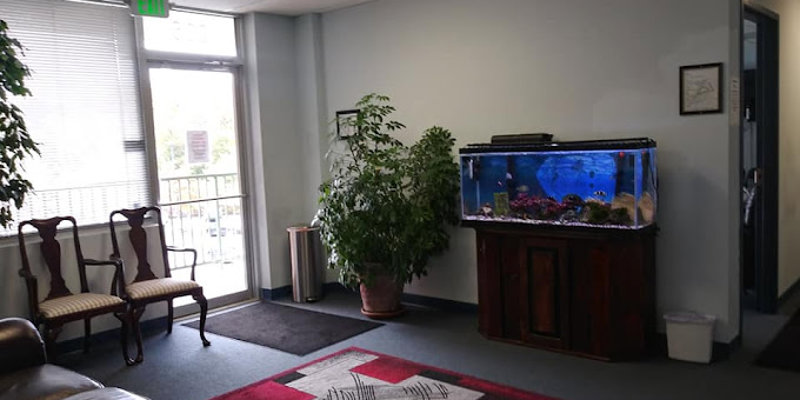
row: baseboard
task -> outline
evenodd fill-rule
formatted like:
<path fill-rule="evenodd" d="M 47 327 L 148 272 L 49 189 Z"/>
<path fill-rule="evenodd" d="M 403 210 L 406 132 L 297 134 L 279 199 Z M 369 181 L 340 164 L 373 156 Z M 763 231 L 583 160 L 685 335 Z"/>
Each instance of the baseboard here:
<path fill-rule="evenodd" d="M 161 331 L 166 331 L 167 325 L 167 317 L 165 316 L 140 322 L 140 328 L 143 335 L 154 332 Z M 112 329 L 92 334 L 90 338 L 90 346 L 99 343 L 114 341 L 118 342 L 120 339 L 120 333 L 121 327 Z M 83 346 L 84 337 L 80 337 L 56 343 L 59 353 L 66 353 L 81 350 Z M 133 346 L 134 338 L 132 333 L 128 340 L 129 346 Z"/>
<path fill-rule="evenodd" d="M 407 293 L 403 293 L 401 302 L 405 303 L 440 309 L 445 311 L 460 312 L 469 312 L 476 313 L 478 309 L 477 304 L 468 303 L 457 301 L 420 295 Z M 291 296 L 292 292 L 292 286 L 288 285 L 282 287 L 271 289 L 262 288 L 262 298 L 266 300 L 275 300 Z M 331 282 L 323 284 L 323 293 L 341 292 L 344 293 L 355 294 L 356 292 L 343 286 L 337 282 Z"/>
<path fill-rule="evenodd" d="M 291 284 L 286 286 L 271 289 L 265 288 L 261 288 L 261 298 L 265 300 L 275 300 L 286 297 L 291 296 L 292 292 L 292 288 Z"/>
<path fill-rule="evenodd" d="M 800 292 L 800 279 L 798 279 L 786 290 L 778 297 L 777 304 L 778 308 L 782 307 L 786 301 L 796 295 Z"/>
<path fill-rule="evenodd" d="M 271 289 L 263 288 L 261 290 L 261 298 L 265 300 L 276 300 L 292 296 L 292 286 L 290 285 L 280 287 Z M 352 292 L 337 282 L 323 283 L 323 294 L 328 293 L 342 291 Z"/>
<path fill-rule="evenodd" d="M 732 354 L 741 347 L 742 343 L 741 335 L 737 335 L 733 340 L 727 343 L 716 341 L 713 342 L 712 351 L 712 363 L 729 359 Z M 656 333 L 656 344 L 655 351 L 657 355 L 668 357 L 667 337 L 665 333 Z"/>
<path fill-rule="evenodd" d="M 402 302 L 412 304 L 424 306 L 452 312 L 460 312 L 477 313 L 478 309 L 478 304 L 467 303 L 453 300 L 432 297 L 408 293 L 403 293 Z"/>

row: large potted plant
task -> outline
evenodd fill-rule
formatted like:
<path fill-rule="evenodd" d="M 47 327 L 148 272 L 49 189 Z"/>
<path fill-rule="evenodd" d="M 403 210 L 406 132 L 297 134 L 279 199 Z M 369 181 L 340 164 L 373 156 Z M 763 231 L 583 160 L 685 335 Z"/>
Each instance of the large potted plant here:
<path fill-rule="evenodd" d="M 389 118 L 394 109 L 385 95 L 369 94 L 357 102 L 358 114 L 345 122 L 353 133 L 346 140 L 343 151 L 336 151 L 342 144 L 332 141 L 332 157 L 331 178 L 321 185 L 320 207 L 317 214 L 322 240 L 328 252 L 328 267 L 339 269 L 339 281 L 348 287 L 361 289 L 363 314 L 375 318 L 383 318 L 398 315 L 403 311 L 400 301 L 403 286 L 414 278 L 426 275 L 428 258 L 448 248 L 449 235 L 445 225 L 458 223 L 457 198 L 459 185 L 458 168 L 451 153 L 454 141 L 448 129 L 433 127 L 425 131 L 419 141 L 409 147 L 390 135 L 406 126 Z"/>
<path fill-rule="evenodd" d="M 22 52 L 22 47 L 18 41 L 8 36 L 7 32 L 8 27 L 5 21 L 0 20 L 0 226 L 6 228 L 13 218 L 11 206 L 18 208 L 22 206 L 26 195 L 32 188 L 32 184 L 22 176 L 23 169 L 21 163 L 26 157 L 39 153 L 37 146 L 28 133 L 22 112 L 17 106 L 11 103 L 11 96 L 28 96 L 31 92 L 25 87 L 24 79 L 30 75 L 30 70 L 18 59 L 17 54 Z"/>

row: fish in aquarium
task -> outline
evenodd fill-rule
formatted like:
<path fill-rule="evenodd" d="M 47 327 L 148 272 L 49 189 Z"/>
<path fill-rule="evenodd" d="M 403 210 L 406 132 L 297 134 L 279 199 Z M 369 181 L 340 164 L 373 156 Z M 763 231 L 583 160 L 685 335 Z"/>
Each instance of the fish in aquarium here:
<path fill-rule="evenodd" d="M 533 145 L 473 145 L 460 151 L 462 163 L 462 219 L 467 220 L 606 227 L 636 229 L 654 223 L 656 214 L 656 191 L 655 142 L 649 139 L 582 142 L 561 142 Z"/>

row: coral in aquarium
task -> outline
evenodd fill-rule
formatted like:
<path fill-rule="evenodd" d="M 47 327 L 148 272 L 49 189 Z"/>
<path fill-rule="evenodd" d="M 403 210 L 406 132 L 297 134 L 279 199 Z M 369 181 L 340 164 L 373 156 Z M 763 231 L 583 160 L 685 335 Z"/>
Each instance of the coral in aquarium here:
<path fill-rule="evenodd" d="M 633 195 L 629 193 L 621 193 L 612 199 L 611 208 L 616 210 L 620 209 L 625 210 L 629 220 L 633 221 L 637 211 L 636 208 L 636 203 L 635 199 Z"/>
<path fill-rule="evenodd" d="M 641 218 L 644 223 L 648 224 L 653 222 L 655 218 L 655 202 L 652 195 L 645 191 L 640 199 L 638 205 Z"/>
<path fill-rule="evenodd" d="M 583 222 L 594 224 L 604 224 L 608 219 L 611 209 L 610 205 L 598 200 L 591 199 L 586 202 L 581 212 L 580 219 Z"/>
<path fill-rule="evenodd" d="M 632 196 L 622 192 L 619 200 L 615 198 L 611 204 L 596 198 L 581 199 L 579 195 L 573 194 L 565 195 L 561 202 L 551 197 L 538 196 L 519 193 L 516 199 L 509 202 L 513 217 L 528 220 L 558 221 L 562 223 L 579 222 L 600 225 L 630 225 L 633 220 L 631 213 L 636 210 L 628 205 L 631 201 Z"/>
<path fill-rule="evenodd" d="M 585 203 L 583 199 L 579 195 L 575 194 L 568 194 L 563 197 L 562 202 L 566 207 L 572 210 L 577 210 L 581 208 Z"/>
<path fill-rule="evenodd" d="M 525 219 L 556 220 L 560 219 L 561 214 L 570 209 L 568 205 L 559 202 L 551 197 L 530 196 L 526 193 L 519 193 L 516 199 L 510 202 L 510 209 L 515 212 L 517 217 Z"/>
<path fill-rule="evenodd" d="M 616 208 L 611 204 L 595 199 L 588 199 L 581 211 L 580 220 L 587 223 L 599 225 L 611 224 L 616 225 L 630 225 L 633 220 L 629 215 L 629 210 L 625 208 Z"/>

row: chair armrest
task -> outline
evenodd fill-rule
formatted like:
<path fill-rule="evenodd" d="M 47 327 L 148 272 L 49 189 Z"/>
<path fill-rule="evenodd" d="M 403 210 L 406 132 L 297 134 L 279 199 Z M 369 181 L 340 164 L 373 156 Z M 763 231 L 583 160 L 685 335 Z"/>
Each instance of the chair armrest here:
<path fill-rule="evenodd" d="M 124 264 L 120 258 L 113 257 L 109 260 L 84 259 L 84 264 L 88 266 L 115 266 L 115 271 L 114 276 L 112 281 L 110 293 L 114 295 L 120 294 L 120 296 L 126 295 L 124 279 Z"/>
<path fill-rule="evenodd" d="M 197 251 L 192 248 L 181 248 L 170 246 L 166 246 L 167 251 L 176 252 L 188 252 L 193 254 L 193 259 L 191 269 L 191 280 L 194 281 L 195 279 L 195 269 L 197 261 Z"/>
<path fill-rule="evenodd" d="M 24 268 L 18 271 L 19 275 L 24 279 L 27 288 L 30 318 L 32 321 L 36 321 L 38 317 L 38 282 L 36 277 L 28 270 Z"/>
<path fill-rule="evenodd" d="M 37 329 L 30 321 L 19 318 L 8 318 L 0 320 L 0 374 L 5 374 L 14 371 L 35 366 L 41 365 L 47 362 L 44 343 Z"/>
<path fill-rule="evenodd" d="M 178 252 L 191 252 L 196 254 L 196 250 L 192 248 L 180 248 L 172 246 L 167 246 L 167 250 L 169 251 Z"/>
<path fill-rule="evenodd" d="M 103 265 L 109 265 L 118 267 L 122 264 L 121 260 L 117 259 L 109 260 L 100 260 L 88 259 L 84 259 L 85 264 L 88 265 L 98 266 Z"/>

